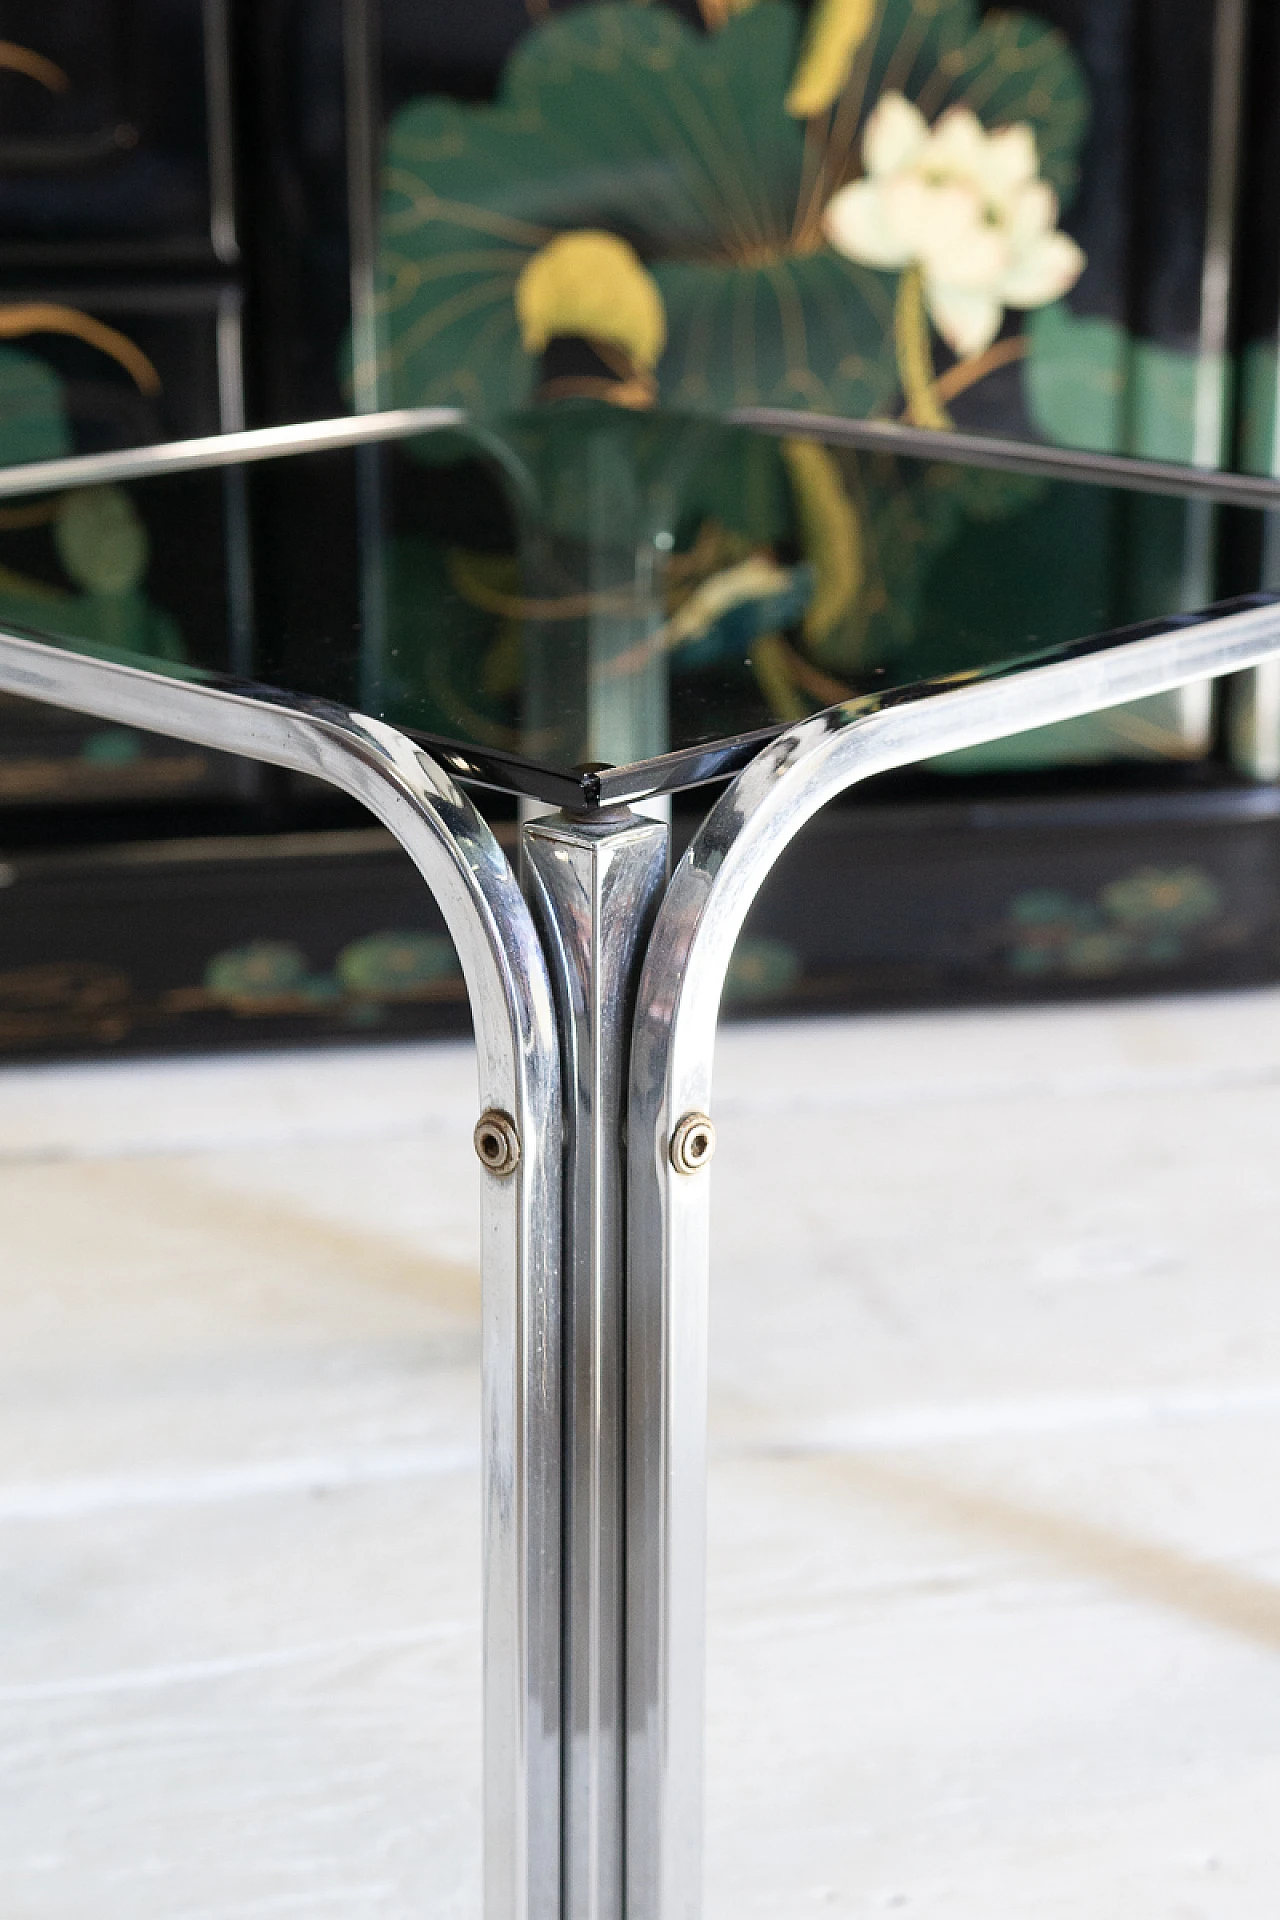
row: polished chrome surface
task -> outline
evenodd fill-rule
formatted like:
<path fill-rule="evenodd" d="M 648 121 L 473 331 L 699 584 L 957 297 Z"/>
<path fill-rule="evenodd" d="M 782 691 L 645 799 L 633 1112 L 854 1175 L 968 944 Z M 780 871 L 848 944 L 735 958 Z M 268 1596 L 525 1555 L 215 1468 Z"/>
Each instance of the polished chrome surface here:
<path fill-rule="evenodd" d="M 728 422 L 771 433 L 910 458 L 1112 485 L 1130 490 L 1264 508 L 1280 508 L 1280 476 L 1257 476 L 949 430 L 937 431 L 885 421 L 871 421 L 776 408 L 737 409 L 723 416 Z M 452 429 L 468 429 L 478 447 L 498 451 L 501 441 L 493 428 L 452 407 L 421 407 L 380 411 L 154 444 L 138 448 L 31 462 L 0 469 L 0 498 L 157 476 L 368 444 Z"/>
<path fill-rule="evenodd" d="M 684 1177 L 673 1167 L 668 1145 L 679 1116 L 710 1110 L 714 1030 L 731 951 L 753 899 L 789 841 L 823 804 L 869 775 L 1247 667 L 1280 654 L 1280 607 L 1272 603 L 1063 661 L 890 703 L 854 702 L 795 726 L 766 747 L 713 808 L 678 867 L 658 916 L 641 980 L 634 1042 L 629 1130 L 627 1525 L 627 1920 L 695 1920 L 700 1911 L 703 1763 L 708 1179 Z"/>
<path fill-rule="evenodd" d="M 427 407 L 395 410 L 334 419 L 247 430 L 116 451 L 43 460 L 0 469 L 0 499 L 128 480 L 142 480 L 167 474 L 229 466 L 288 455 L 317 452 L 444 430 L 465 424 L 465 415 L 453 408 Z"/>
<path fill-rule="evenodd" d="M 229 0 L 206 0 L 203 8 L 207 146 L 210 204 L 209 237 L 215 257 L 221 265 L 230 266 L 239 262 L 240 250 L 237 233 L 235 156 L 232 132 L 235 110 L 230 39 Z"/>
<path fill-rule="evenodd" d="M 778 408 L 735 409 L 724 417 L 732 423 L 790 437 L 818 439 L 833 447 L 847 447 L 945 463 L 1023 473 L 1053 479 L 1097 482 L 1136 491 L 1264 508 L 1280 505 L 1280 478 L 1250 475 L 1128 456 L 1106 454 L 963 431 L 923 429 L 888 421 L 864 420 Z"/>
<path fill-rule="evenodd" d="M 362 802 L 397 836 L 432 890 L 457 947 L 475 1020 L 481 1103 L 499 1113 L 519 1134 L 519 1165 L 506 1176 L 483 1178 L 482 1233 L 485 1521 L 485 1920 L 559 1920 L 560 1635 L 560 1360 L 561 1081 L 551 987 L 532 920 L 506 857 L 469 800 L 427 755 L 390 727 L 324 702 L 207 688 L 0 633 L 0 687 L 12 693 L 306 772 L 344 789 Z"/>
<path fill-rule="evenodd" d="M 351 386 L 355 410 L 363 415 L 380 412 L 380 389 L 385 379 L 377 292 L 382 118 L 379 81 L 381 70 L 381 10 L 367 0 L 342 0 L 343 80 L 346 145 L 346 200 L 351 316 Z"/>
<path fill-rule="evenodd" d="M 1248 64 L 1248 0 L 1214 0 L 1211 68 L 1209 82 L 1208 171 L 1193 412 L 1193 463 L 1203 467 L 1217 467 L 1229 458 L 1229 411 L 1232 308 L 1237 304 L 1233 282 L 1237 210 L 1243 150 L 1244 82 Z"/>
<path fill-rule="evenodd" d="M 564 1920 L 622 1920 L 623 1433 L 624 1139 L 629 1044 L 640 964 L 667 871 L 667 828 L 662 824 L 620 809 L 586 819 L 555 815 L 528 822 L 523 835 L 526 886 L 547 957 L 560 1021 L 566 1101 L 564 1312 L 566 1340 L 564 1481 Z"/>
<path fill-rule="evenodd" d="M 537 819 L 524 830 L 529 909 L 494 838 L 443 768 L 396 730 L 337 706 L 256 689 L 200 685 L 0 634 L 0 685 L 11 692 L 312 773 L 358 796 L 401 840 L 436 895 L 459 950 L 475 1016 L 484 1114 L 484 1339 L 486 1500 L 486 1916 L 503 1920 L 696 1920 L 701 1904 L 708 1208 L 712 1053 L 718 1006 L 734 943 L 755 894 L 792 836 L 829 798 L 871 775 L 1280 657 L 1280 603 L 1270 600 L 989 678 L 898 691 L 830 709 L 772 739 L 708 815 L 658 907 L 665 869 L 665 828 L 622 812 Z"/>

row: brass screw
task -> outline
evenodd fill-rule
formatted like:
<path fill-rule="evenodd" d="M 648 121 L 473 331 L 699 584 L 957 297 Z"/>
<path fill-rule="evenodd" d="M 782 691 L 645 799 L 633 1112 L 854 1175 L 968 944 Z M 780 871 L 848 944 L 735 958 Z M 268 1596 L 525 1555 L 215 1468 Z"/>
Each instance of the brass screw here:
<path fill-rule="evenodd" d="M 502 1110 L 492 1108 L 485 1111 L 477 1122 L 473 1136 L 476 1153 L 485 1169 L 501 1178 L 508 1177 L 518 1166 L 521 1155 L 519 1136 L 514 1121 Z"/>
<path fill-rule="evenodd" d="M 670 1158 L 677 1172 L 691 1175 L 706 1166 L 714 1154 L 716 1137 L 714 1125 L 707 1115 L 696 1111 L 685 1116 L 678 1124 L 673 1133 L 670 1146 Z"/>

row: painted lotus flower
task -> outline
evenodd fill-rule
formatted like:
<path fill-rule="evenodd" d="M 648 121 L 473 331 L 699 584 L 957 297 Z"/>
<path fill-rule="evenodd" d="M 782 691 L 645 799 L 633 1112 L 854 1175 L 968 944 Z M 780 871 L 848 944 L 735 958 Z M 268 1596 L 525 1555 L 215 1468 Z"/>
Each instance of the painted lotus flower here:
<path fill-rule="evenodd" d="M 785 720 L 830 703 L 912 640 L 912 612 L 930 561 L 959 529 L 1016 509 L 1014 501 L 967 499 L 961 480 L 845 468 L 820 446 L 762 440 L 711 417 L 752 404 L 865 415 L 945 418 L 944 404 L 984 369 L 951 368 L 935 382 L 920 275 L 895 263 L 860 261 L 831 243 L 826 208 L 862 172 L 863 136 L 877 100 L 896 92 L 926 121 L 979 100 L 984 133 L 1015 124 L 1030 130 L 1033 173 L 1056 205 L 1072 192 L 1087 110 L 1081 73 L 1064 37 L 1026 14 L 980 11 L 975 0 L 816 0 L 806 19 L 792 0 L 699 0 L 708 32 L 698 32 L 666 5 L 605 2 L 546 15 L 514 46 L 492 105 L 423 98 L 397 115 L 387 143 L 381 235 L 380 387 L 387 404 L 460 404 L 501 452 L 518 536 L 500 554 L 404 544 L 394 557 L 391 626 L 405 608 L 405 645 L 394 647 L 406 717 L 437 732 L 465 706 L 472 734 L 505 746 L 538 721 L 528 700 L 511 728 L 515 690 L 590 650 L 599 682 L 644 674 L 660 655 L 672 674 L 745 674 L 738 696 Z M 426 600 L 447 601 L 457 645 L 445 671 L 417 656 L 408 638 Z M 571 758 L 618 759 L 612 740 L 593 735 Z"/>
<path fill-rule="evenodd" d="M 993 155 L 1012 150 L 994 130 L 1015 125 L 1030 130 L 1039 207 L 1071 193 L 1087 111 L 1080 70 L 1063 36 L 1026 14 L 979 12 L 974 0 L 818 0 L 806 27 L 791 0 L 703 5 L 716 30 L 699 33 L 666 6 L 605 2 L 546 17 L 515 45 L 493 106 L 429 98 L 410 104 L 392 123 L 385 160 L 381 256 L 381 381 L 388 404 L 450 402 L 490 416 L 525 406 L 542 388 L 546 329 L 517 312 L 521 284 L 539 312 L 569 314 L 612 354 L 629 351 L 619 377 L 663 406 L 702 412 L 765 404 L 862 415 L 897 412 L 903 385 L 898 267 L 854 258 L 831 243 L 824 212 L 860 171 L 864 131 L 877 101 L 892 90 L 934 120 L 976 98 Z M 611 263 L 627 307 L 603 336 L 599 292 L 559 248 L 569 236 L 597 247 L 611 236 L 629 251 Z M 650 368 L 627 342 L 659 343 Z M 556 270 L 527 278 L 538 257 Z M 970 220 L 968 238 L 988 241 Z"/>
<path fill-rule="evenodd" d="M 947 344 L 963 359 L 978 355 L 994 342 L 1007 307 L 1031 309 L 1058 299 L 1073 286 L 1085 264 L 1081 248 L 1057 228 L 1058 196 L 1040 176 L 1035 136 L 1029 124 L 1021 121 L 987 132 L 969 107 L 952 107 L 931 128 L 917 106 L 892 91 L 881 98 L 867 123 L 862 148 L 867 177 L 837 190 L 825 209 L 824 228 L 835 248 L 867 266 L 920 272 L 928 314 Z"/>
<path fill-rule="evenodd" d="M 1201 868 L 1186 866 L 1177 868 L 1139 868 L 1101 888 L 1092 901 L 1055 889 L 1036 889 L 1016 896 L 1009 911 L 1007 962 L 1012 971 L 1025 975 L 1063 974 L 1094 978 L 1177 963 L 1186 956 L 1189 937 L 1211 935 L 1223 911 L 1222 893 L 1212 877 Z"/>
<path fill-rule="evenodd" d="M 375 934 L 349 944 L 338 954 L 334 974 L 345 993 L 359 1000 L 400 1001 L 434 997 L 442 983 L 450 982 L 460 973 L 455 949 L 449 937 L 410 931 Z"/>
<path fill-rule="evenodd" d="M 1099 898 L 1110 918 L 1129 928 L 1150 931 L 1184 930 L 1212 919 L 1222 910 L 1222 899 L 1215 882 L 1201 869 L 1191 865 L 1173 868 L 1144 867 L 1102 889 Z"/>

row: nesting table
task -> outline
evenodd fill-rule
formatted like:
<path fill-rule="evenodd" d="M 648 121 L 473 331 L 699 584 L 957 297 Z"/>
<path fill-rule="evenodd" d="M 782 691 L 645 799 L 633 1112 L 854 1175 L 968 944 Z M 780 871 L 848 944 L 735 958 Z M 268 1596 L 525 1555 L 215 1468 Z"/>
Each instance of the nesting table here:
<path fill-rule="evenodd" d="M 1256 521 L 1280 505 L 1274 483 L 910 429 L 760 414 L 715 422 L 667 422 L 587 405 L 484 429 L 442 409 L 374 415 L 34 465 L 0 474 L 0 500 L 43 508 L 68 539 L 103 545 L 85 597 L 34 578 L 30 616 L 0 632 L 0 686 L 10 693 L 317 777 L 359 799 L 400 840 L 438 903 L 460 955 L 476 1031 L 483 1242 L 485 1912 L 488 1920 L 694 1920 L 700 1909 L 709 1163 L 715 1146 L 711 1073 L 718 1006 L 736 937 L 757 891 L 788 843 L 823 804 L 864 779 L 1255 667 L 1280 654 L 1280 595 L 1256 591 L 1215 605 L 1170 527 L 1220 509 Z M 1125 589 L 1125 620 L 1093 577 L 1099 525 L 1124 531 L 1137 500 L 1167 512 L 1161 563 Z M 208 628 L 149 651 L 138 598 L 188 564 L 209 574 Z M 661 797 L 715 782 L 722 788 L 672 874 Z M 475 786 L 516 795 L 524 818 L 518 871 L 467 794 Z M 186 552 L 206 517 L 186 509 L 216 488 L 226 551 Z M 354 568 L 332 550 L 332 500 L 352 530 Z M 990 581 L 990 623 L 971 591 Z"/>

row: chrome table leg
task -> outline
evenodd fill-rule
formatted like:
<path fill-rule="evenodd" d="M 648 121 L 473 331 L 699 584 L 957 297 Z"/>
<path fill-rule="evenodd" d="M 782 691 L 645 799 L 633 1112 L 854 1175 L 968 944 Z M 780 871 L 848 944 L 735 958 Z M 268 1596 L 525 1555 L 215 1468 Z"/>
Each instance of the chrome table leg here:
<path fill-rule="evenodd" d="M 708 1224 L 712 1059 L 719 1002 L 736 938 L 755 895 L 791 839 L 822 805 L 867 776 L 1255 664 L 1280 653 L 1280 607 L 1267 604 L 1213 619 L 1190 617 L 1184 628 L 1065 660 L 894 702 L 854 702 L 801 723 L 765 747 L 712 809 L 674 873 L 655 923 L 640 984 L 633 1049 L 629 1126 L 627 1382 L 627 1651 L 626 1920 L 696 1920 L 702 1909 Z"/>
<path fill-rule="evenodd" d="M 1265 604 L 994 679 L 832 709 L 772 740 L 711 811 L 661 899 L 665 830 L 631 815 L 541 819 L 525 830 L 530 910 L 488 828 L 441 768 L 394 729 L 341 708 L 255 689 L 226 692 L 0 635 L 0 688 L 315 774 L 359 797 L 404 844 L 437 898 L 458 948 L 475 1018 L 483 1109 L 476 1146 L 486 1170 L 483 1239 L 486 1506 L 485 1907 L 488 1920 L 693 1920 L 701 1910 L 706 1432 L 706 1334 L 711 1065 L 716 1017 L 732 948 L 754 896 L 790 839 L 825 802 L 868 775 L 1250 666 L 1280 653 L 1280 608 Z M 567 1550 L 561 1560 L 562 1371 L 569 1358 Z M 570 1285 L 569 1346 L 563 1344 L 561 1272 Z M 626 1170 L 620 1134 L 627 1085 Z M 618 1761 L 619 1690 L 625 1743 Z"/>
<path fill-rule="evenodd" d="M 563 1920 L 622 1920 L 623 1676 L 623 1427 L 624 1138 L 630 1037 L 638 977 L 654 912 L 667 876 L 667 828 L 647 818 L 618 809 L 590 817 L 544 816 L 524 828 L 525 885 L 548 959 L 559 1018 L 565 1095 L 564 1312 L 564 1501 Z"/>
<path fill-rule="evenodd" d="M 558 1920 L 560 1831 L 560 1376 L 561 1086 L 555 1008 L 539 939 L 510 865 L 482 817 L 438 765 L 394 729 L 324 702 L 291 700 L 263 690 L 222 691 L 0 634 L 0 687 L 16 694 L 310 773 L 347 791 L 366 805 L 404 846 L 439 904 L 459 954 L 470 998 L 477 1044 L 481 1117 L 475 1136 L 483 1173 L 482 1246 L 484 1525 L 484 1900 L 486 1920 Z"/>

